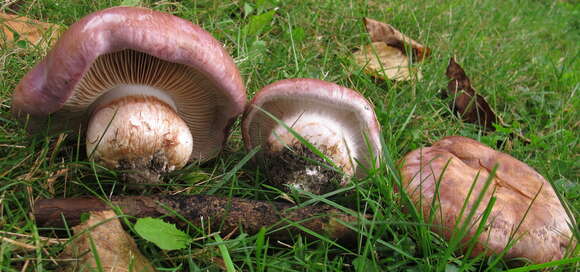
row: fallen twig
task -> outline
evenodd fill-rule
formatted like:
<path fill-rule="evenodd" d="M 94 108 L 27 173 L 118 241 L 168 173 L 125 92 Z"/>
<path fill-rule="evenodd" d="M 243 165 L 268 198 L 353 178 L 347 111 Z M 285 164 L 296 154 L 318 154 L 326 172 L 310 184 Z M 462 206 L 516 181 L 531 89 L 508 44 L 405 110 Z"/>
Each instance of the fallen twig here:
<path fill-rule="evenodd" d="M 349 215 L 333 207 L 326 205 L 299 207 L 287 203 L 250 200 L 235 198 L 200 195 L 166 195 L 164 196 L 125 196 L 113 197 L 109 204 L 95 198 L 81 198 L 47 199 L 36 201 L 34 208 L 34 215 L 38 224 L 42 226 L 63 226 L 63 217 L 69 226 L 79 224 L 82 213 L 111 209 L 113 205 L 119 207 L 125 214 L 136 217 L 153 217 L 168 216 L 177 223 L 183 225 L 189 223 L 199 226 L 206 225 L 211 230 L 219 230 L 223 233 L 229 233 L 238 228 L 243 232 L 250 234 L 255 234 L 263 227 L 271 227 L 270 237 L 279 240 L 287 240 L 295 234 L 306 234 L 305 229 L 320 234 L 327 235 L 329 238 L 346 242 L 354 241 L 355 232 L 343 223 L 355 223 L 359 221 L 356 216 Z M 179 219 L 179 217 L 185 218 L 188 222 Z"/>

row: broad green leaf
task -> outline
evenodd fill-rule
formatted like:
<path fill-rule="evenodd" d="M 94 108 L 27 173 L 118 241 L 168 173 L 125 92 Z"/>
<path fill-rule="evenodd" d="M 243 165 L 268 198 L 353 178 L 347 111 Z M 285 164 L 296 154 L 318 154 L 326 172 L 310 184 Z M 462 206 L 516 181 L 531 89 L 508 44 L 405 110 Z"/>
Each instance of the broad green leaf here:
<path fill-rule="evenodd" d="M 269 25 L 272 21 L 274 15 L 276 11 L 275 9 L 268 12 L 250 17 L 249 23 L 244 28 L 247 36 L 256 36 L 262 33 L 265 27 Z"/>
<path fill-rule="evenodd" d="M 147 217 L 149 218 L 144 218 L 138 219 L 134 227 L 135 231 L 144 239 L 155 244 L 160 248 L 166 250 L 173 250 L 186 248 L 191 241 L 191 237 L 182 231 L 177 229 L 174 224 L 167 223 L 161 219 Z"/>

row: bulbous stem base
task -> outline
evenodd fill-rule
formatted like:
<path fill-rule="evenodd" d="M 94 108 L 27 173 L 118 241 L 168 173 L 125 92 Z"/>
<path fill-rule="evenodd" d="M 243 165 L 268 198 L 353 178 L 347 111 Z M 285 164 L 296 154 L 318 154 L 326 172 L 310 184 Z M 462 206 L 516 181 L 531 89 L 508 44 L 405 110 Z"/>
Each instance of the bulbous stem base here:
<path fill-rule="evenodd" d="M 86 148 L 89 158 L 98 162 L 109 168 L 120 170 L 124 172 L 124 177 L 131 183 L 142 183 L 146 184 L 159 183 L 162 174 L 181 168 L 186 165 L 191 155 L 193 142 L 191 133 L 187 125 L 177 114 L 172 106 L 154 96 L 131 95 L 114 99 L 95 106 L 88 126 L 86 138 Z"/>
<path fill-rule="evenodd" d="M 349 176 L 342 173 L 342 169 L 333 169 L 331 165 L 312 151 L 301 144 L 296 144 L 290 148 L 285 148 L 279 151 L 269 151 L 264 158 L 266 167 L 265 169 L 270 183 L 286 191 L 301 190 L 316 194 L 324 194 L 336 190 L 348 180 Z M 318 150 L 324 153 L 328 153 L 328 150 Z"/>
<path fill-rule="evenodd" d="M 269 179 L 273 184 L 284 189 L 297 189 L 306 191 L 316 194 L 323 194 L 337 189 L 340 185 L 344 186 L 354 174 L 354 170 L 351 149 L 349 145 L 349 135 L 345 131 L 340 122 L 328 116 L 315 113 L 306 113 L 283 120 L 292 130 L 301 136 L 331 161 L 333 165 L 302 144 L 286 127 L 279 125 L 275 126 L 272 133 L 268 138 L 268 145 L 266 155 L 267 171 Z"/>

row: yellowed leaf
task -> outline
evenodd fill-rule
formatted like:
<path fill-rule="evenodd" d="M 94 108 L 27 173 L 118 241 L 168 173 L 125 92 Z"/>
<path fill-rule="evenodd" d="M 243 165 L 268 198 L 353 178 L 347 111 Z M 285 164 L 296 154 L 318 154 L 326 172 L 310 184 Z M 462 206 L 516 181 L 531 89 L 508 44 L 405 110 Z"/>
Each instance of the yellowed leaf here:
<path fill-rule="evenodd" d="M 408 46 L 411 49 L 414 61 L 421 61 L 430 55 L 431 52 L 429 48 L 405 35 L 389 24 L 378 21 L 368 18 L 364 18 L 364 23 L 372 42 L 383 42 L 393 47 L 398 48 L 405 53 Z"/>
<path fill-rule="evenodd" d="M 417 74 L 417 78 L 421 78 L 421 73 L 415 68 L 410 68 L 408 58 L 402 51 L 395 47 L 390 46 L 383 42 L 374 42 L 371 44 L 363 46 L 360 50 L 354 53 L 354 57 L 357 64 L 364 67 L 366 73 L 370 74 L 371 76 L 383 79 L 388 79 L 401 81 L 404 80 L 410 80 L 415 72 Z"/>
<path fill-rule="evenodd" d="M 72 228 L 76 237 L 65 249 L 60 257 L 63 259 L 74 259 L 74 261 L 68 262 L 60 271 L 66 272 L 71 271 L 92 271 L 98 268 L 95 258 L 98 255 L 100 264 L 103 271 L 114 272 L 141 271 L 147 272 L 152 271 L 156 271 L 150 263 L 139 251 L 132 237 L 123 230 L 120 222 L 113 211 L 108 210 L 106 211 L 90 212 L 90 217 L 87 221 Z M 99 254 L 95 254 L 95 250 Z"/>
<path fill-rule="evenodd" d="M 47 47 L 53 44 L 57 39 L 62 29 L 61 26 L 36 20 L 21 16 L 8 14 L 0 12 L 0 46 L 7 46 L 19 40 L 25 40 L 35 45 L 45 46 Z"/>
<path fill-rule="evenodd" d="M 366 68 L 365 72 L 377 78 L 395 80 L 400 81 L 409 80 L 413 78 L 420 79 L 422 75 L 417 67 L 410 67 L 410 60 L 414 62 L 420 62 L 430 55 L 430 49 L 400 32 L 391 25 L 367 18 L 364 18 L 365 27 L 373 44 L 365 45 L 358 51 L 354 53 L 356 63 Z"/>

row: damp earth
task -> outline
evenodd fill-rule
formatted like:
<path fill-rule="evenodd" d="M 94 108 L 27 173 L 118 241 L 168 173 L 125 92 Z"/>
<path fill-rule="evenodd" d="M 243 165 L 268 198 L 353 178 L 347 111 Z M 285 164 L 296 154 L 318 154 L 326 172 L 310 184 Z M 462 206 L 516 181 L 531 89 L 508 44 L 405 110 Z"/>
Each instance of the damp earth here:
<path fill-rule="evenodd" d="M 286 191 L 297 189 L 310 192 L 316 194 L 322 194 L 336 190 L 344 178 L 343 174 L 331 168 L 327 162 L 308 148 L 300 144 L 293 147 L 292 149 L 286 148 L 280 151 L 270 152 L 265 156 L 266 173 L 271 184 Z M 318 148 L 322 153 L 326 154 L 327 147 Z"/>

